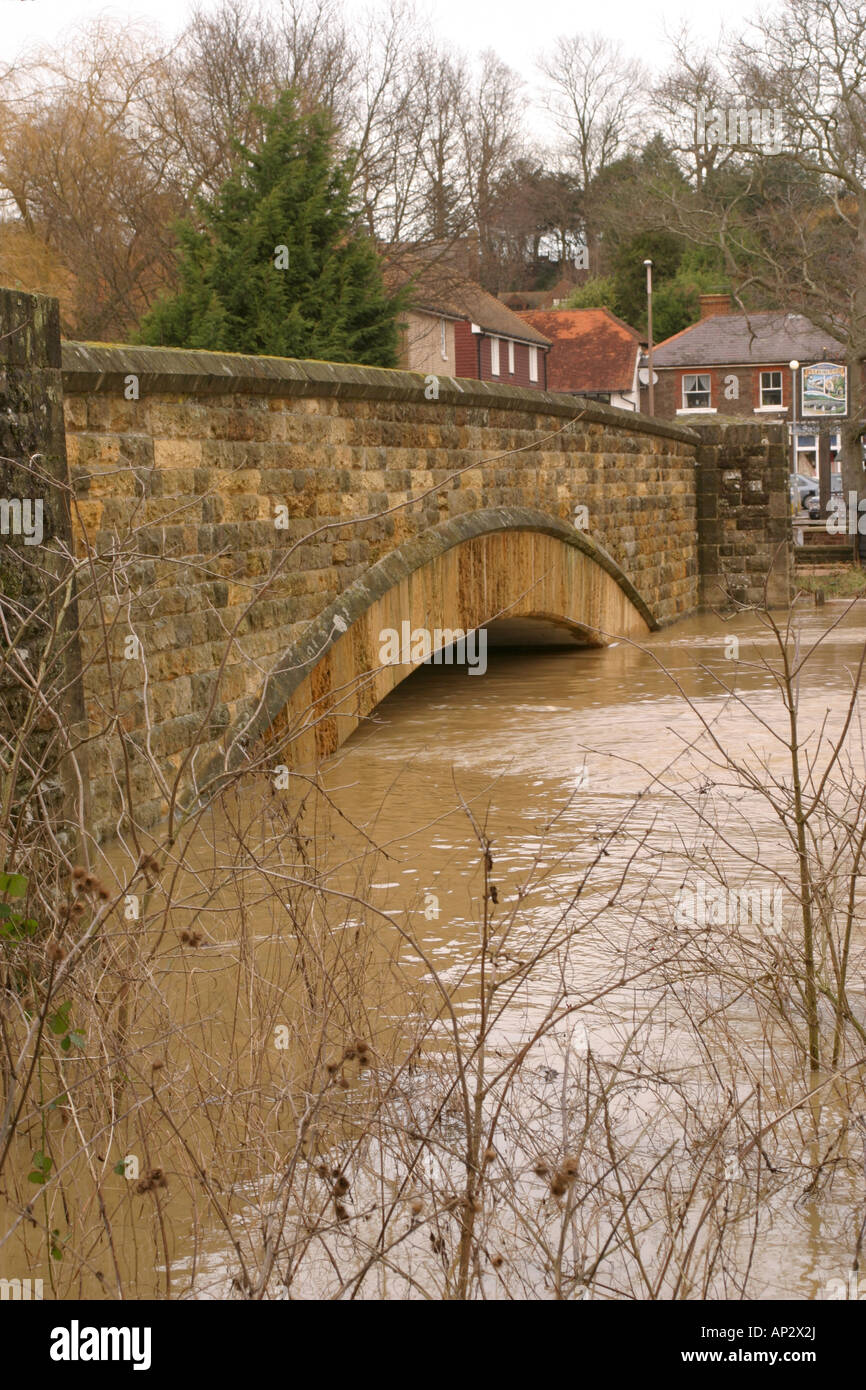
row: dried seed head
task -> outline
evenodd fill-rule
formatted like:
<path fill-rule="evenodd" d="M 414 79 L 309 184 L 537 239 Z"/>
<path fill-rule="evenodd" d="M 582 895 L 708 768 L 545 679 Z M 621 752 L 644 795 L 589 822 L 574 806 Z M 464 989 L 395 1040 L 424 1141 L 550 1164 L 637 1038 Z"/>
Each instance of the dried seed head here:
<path fill-rule="evenodd" d="M 497 1269 L 501 1267 L 504 1261 L 504 1257 L 500 1254 L 496 1254 L 491 1257 L 490 1262 L 493 1268 Z"/>
<path fill-rule="evenodd" d="M 350 1060 L 354 1059 L 356 1055 L 356 1051 L 354 1047 L 348 1046 L 344 1049 L 343 1056 L 344 1060 Z"/>
<path fill-rule="evenodd" d="M 544 1159 L 538 1159 L 534 1166 L 534 1173 L 540 1177 L 544 1177 L 548 1176 L 550 1171 L 549 1166 Z"/>
<path fill-rule="evenodd" d="M 95 875 L 89 873 L 83 878 L 83 883 L 85 891 L 92 892 L 99 886 L 98 881 Z"/>
<path fill-rule="evenodd" d="M 136 1184 L 135 1191 L 139 1194 L 143 1194 L 154 1189 L 167 1187 L 167 1180 L 163 1172 L 160 1168 L 153 1168 L 144 1173 Z"/>
<path fill-rule="evenodd" d="M 58 942 L 49 942 L 46 948 L 46 958 L 53 963 L 58 963 L 63 960 L 64 956 L 63 951 Z"/>
<path fill-rule="evenodd" d="M 410 1204 L 410 1209 L 413 1215 L 419 1215 L 423 1210 L 424 1203 L 420 1197 L 415 1197 Z"/>
<path fill-rule="evenodd" d="M 369 1045 L 363 1038 L 355 1038 L 353 1045 L 356 1051 L 360 1054 L 368 1053 L 370 1050 Z"/>
<path fill-rule="evenodd" d="M 157 1059 L 151 1062 L 151 1067 L 152 1071 L 160 1070 L 164 1065 L 164 1061 Z"/>
<path fill-rule="evenodd" d="M 334 1184 L 334 1189 L 335 1195 L 342 1195 L 349 1191 L 350 1185 L 349 1181 L 343 1173 L 336 1180 Z"/>
<path fill-rule="evenodd" d="M 326 1069 L 329 1074 L 333 1075 L 338 1072 L 342 1063 L 340 1059 L 332 1059 L 326 1063 Z"/>
<path fill-rule="evenodd" d="M 577 1176 L 579 1169 L 579 1162 L 576 1157 L 570 1156 L 565 1159 L 561 1166 L 561 1174 L 572 1181 Z"/>
<path fill-rule="evenodd" d="M 72 877 L 74 881 L 79 882 L 85 879 L 86 874 L 86 870 L 78 864 L 72 870 Z"/>
<path fill-rule="evenodd" d="M 550 1185 L 551 1194 L 556 1197 L 560 1197 L 564 1195 L 567 1190 L 568 1185 L 564 1178 L 560 1173 L 556 1173 L 553 1178 Z"/>
<path fill-rule="evenodd" d="M 349 1213 L 346 1207 L 338 1201 L 335 1204 L 335 1210 L 338 1220 L 344 1221 L 349 1219 Z"/>
<path fill-rule="evenodd" d="M 492 1145 L 489 1145 L 485 1151 L 484 1156 L 484 1163 L 492 1163 L 496 1158 L 496 1152 Z"/>
<path fill-rule="evenodd" d="M 71 904 L 69 911 L 72 918 L 79 919 L 84 913 L 86 909 L 84 905 L 80 900 L 77 900 Z"/>
<path fill-rule="evenodd" d="M 112 895 L 106 885 L 100 884 L 98 888 L 98 897 L 103 901 L 108 901 Z"/>

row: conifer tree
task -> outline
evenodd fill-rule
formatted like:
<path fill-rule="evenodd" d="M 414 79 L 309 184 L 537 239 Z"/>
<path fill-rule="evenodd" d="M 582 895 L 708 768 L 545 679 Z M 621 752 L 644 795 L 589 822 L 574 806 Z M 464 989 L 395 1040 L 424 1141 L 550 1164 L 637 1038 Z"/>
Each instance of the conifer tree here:
<path fill-rule="evenodd" d="M 333 128 L 324 113 L 299 114 L 292 92 L 286 90 L 271 109 L 262 111 L 263 137 L 258 150 L 238 145 L 239 165 L 212 199 L 197 198 L 198 218 L 178 224 L 178 291 L 156 303 L 141 323 L 138 340 L 147 344 L 393 366 L 396 360 L 398 303 L 385 292 L 378 256 L 371 239 L 356 229 L 351 200 L 348 161 L 334 158 Z"/>

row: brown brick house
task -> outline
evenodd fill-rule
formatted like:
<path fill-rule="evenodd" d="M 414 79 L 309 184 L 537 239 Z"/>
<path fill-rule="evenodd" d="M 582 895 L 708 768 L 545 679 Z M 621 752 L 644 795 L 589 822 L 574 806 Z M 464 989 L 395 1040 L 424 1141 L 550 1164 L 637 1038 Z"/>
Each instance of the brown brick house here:
<path fill-rule="evenodd" d="M 814 475 L 817 461 L 819 431 L 830 432 L 831 457 L 840 448 L 834 424 L 848 416 L 831 414 L 831 402 L 813 401 L 804 391 L 817 375 L 809 370 L 819 364 L 844 364 L 844 346 L 801 314 L 775 311 L 733 314 L 729 295 L 701 295 L 701 320 L 657 345 L 652 362 L 657 378 L 654 395 L 655 415 L 664 418 L 703 419 L 717 414 L 751 419 L 792 420 L 792 397 L 796 388 L 797 437 L 791 465 L 799 471 Z M 647 391 L 641 393 L 642 409 L 647 409 Z M 792 359 L 801 364 L 795 374 L 789 366 Z"/>

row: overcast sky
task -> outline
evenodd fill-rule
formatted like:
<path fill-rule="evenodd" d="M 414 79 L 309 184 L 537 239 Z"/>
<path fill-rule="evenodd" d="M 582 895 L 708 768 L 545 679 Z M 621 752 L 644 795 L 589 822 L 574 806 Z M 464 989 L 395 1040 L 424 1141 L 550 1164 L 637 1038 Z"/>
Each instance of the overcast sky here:
<path fill-rule="evenodd" d="M 665 29 L 674 30 L 687 18 L 692 32 L 711 42 L 718 35 L 722 12 L 727 26 L 735 31 L 757 9 L 753 0 L 725 0 L 724 6 L 695 5 L 692 0 L 613 0 L 588 4 L 572 0 L 475 0 L 435 0 L 435 5 L 419 0 L 418 9 L 435 15 L 435 27 L 445 40 L 470 53 L 491 46 L 505 61 L 532 81 L 535 55 L 557 34 L 577 32 L 581 27 L 620 39 L 630 53 L 658 69 L 665 64 Z M 156 22 L 169 34 L 179 29 L 192 6 L 184 0 L 137 0 L 108 4 L 101 0 L 0 0 L 0 51 L 7 61 L 35 42 L 56 39 L 70 24 L 104 13 L 123 18 L 149 19 Z M 365 0 L 345 0 L 345 8 L 350 14 L 366 8 Z"/>

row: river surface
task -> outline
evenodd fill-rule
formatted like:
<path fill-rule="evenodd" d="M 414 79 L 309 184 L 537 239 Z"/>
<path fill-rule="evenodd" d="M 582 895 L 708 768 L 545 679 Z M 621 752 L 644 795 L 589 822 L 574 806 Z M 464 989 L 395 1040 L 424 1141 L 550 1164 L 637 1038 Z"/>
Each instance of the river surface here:
<path fill-rule="evenodd" d="M 684 861 L 734 885 L 754 880 L 748 863 L 759 862 L 768 899 L 778 883 L 766 871 L 775 866 L 790 884 L 796 877 L 790 844 L 768 803 L 725 768 L 701 728 L 698 711 L 720 743 L 763 781 L 773 774 L 791 784 L 787 718 L 766 662 L 778 663 L 778 647 L 754 614 L 725 621 L 708 614 L 681 622 L 636 646 L 623 641 L 604 648 L 490 648 L 484 678 L 453 667 L 423 667 L 400 685 L 334 758 L 324 780 L 337 805 L 388 857 L 387 863 L 349 836 L 359 863 L 366 855 L 377 863 L 369 897 L 393 920 L 412 920 L 441 976 L 470 1011 L 476 1008 L 480 856 L 467 811 L 488 834 L 501 904 L 514 903 L 519 885 L 534 881 L 526 941 L 569 909 L 580 874 L 593 862 L 589 903 L 618 895 L 596 930 L 579 934 L 569 955 L 569 981 L 589 994 L 610 979 L 612 967 L 632 945 L 634 920 L 657 921 L 659 942 L 670 938 L 673 906 L 684 879 Z M 764 1215 L 751 1297 L 818 1298 L 845 1264 L 852 1217 L 848 1204 L 863 1205 L 862 1183 L 842 1180 L 818 1202 L 795 1183 Z M 801 737 L 822 748 L 841 730 L 866 637 L 865 605 L 833 603 L 817 609 L 805 605 L 796 618 L 800 655 L 826 634 L 801 674 L 798 691 Z M 605 996 L 603 1015 L 581 1014 L 596 1048 L 613 1062 L 639 1007 L 664 1011 L 666 1001 L 646 982 Z M 535 972 L 500 1025 L 511 1044 L 526 1036 L 561 983 L 561 961 Z M 744 1053 L 754 1045 L 753 1069 L 771 1071 L 754 1014 L 745 1007 L 739 1019 Z M 854 971 L 849 994 L 855 1011 L 866 1022 L 866 989 L 862 968 Z M 863 769 L 859 701 L 850 742 L 854 766 Z M 774 901 L 796 922 L 796 902 L 787 888 Z M 783 1084 L 774 1091 L 778 1108 L 784 1104 Z M 863 945 L 862 916 L 855 944 Z M 787 1056 L 779 1042 L 775 1063 Z"/>
<path fill-rule="evenodd" d="M 787 845 L 776 816 L 725 769 L 711 766 L 699 713 L 725 748 L 752 770 L 761 766 L 790 781 L 786 715 L 765 661 L 778 664 L 778 649 L 764 627 L 750 615 L 727 621 L 702 615 L 650 636 L 640 647 L 622 641 L 605 648 L 489 648 L 487 674 L 477 678 L 454 666 L 422 667 L 396 688 L 326 768 L 325 783 L 338 806 L 390 859 L 372 886 L 390 913 L 422 908 L 427 893 L 435 893 L 439 914 L 425 938 L 458 971 L 461 939 L 475 947 L 480 856 L 466 814 L 486 819 L 498 873 L 512 887 L 533 870 L 543 869 L 552 902 L 569 900 L 578 868 L 604 852 L 592 879 L 598 892 L 616 882 L 627 858 L 630 889 L 650 878 L 657 893 L 672 899 L 682 881 L 682 855 L 708 836 L 694 816 L 695 805 L 719 823 L 739 851 L 782 856 Z M 826 634 L 803 671 L 798 694 L 803 738 L 840 731 L 866 636 L 866 606 L 831 605 L 802 611 L 798 620 L 802 652 Z M 636 839 L 647 835 L 639 860 L 631 858 Z M 719 852 L 733 865 L 740 857 L 724 847 Z"/>
<path fill-rule="evenodd" d="M 676 941 L 675 904 L 689 876 L 770 889 L 792 882 L 791 847 L 768 802 L 726 767 L 701 722 L 760 781 L 790 778 L 786 718 L 767 661 L 779 661 L 773 638 L 755 614 L 725 620 L 702 615 L 650 636 L 639 646 L 500 648 L 491 644 L 483 677 L 449 665 L 422 667 L 397 687 L 322 771 L 334 811 L 317 851 L 320 879 L 338 894 L 356 891 L 374 910 L 375 949 L 392 962 L 400 924 L 423 946 L 424 958 L 406 952 L 407 979 L 423 991 L 435 973 L 459 1016 L 472 1019 L 478 1008 L 479 912 L 484 876 L 479 834 L 486 839 L 499 916 L 516 913 L 509 949 L 526 953 L 570 913 L 581 923 L 570 945 L 536 966 L 496 1023 L 493 1042 L 518 1047 L 556 997 L 603 995 L 603 1004 L 581 1009 L 577 1055 L 591 1051 L 615 1072 L 625 1036 L 637 1026 L 648 1052 L 688 1099 L 705 1083 L 744 1095 L 759 1077 L 768 1110 L 784 1111 L 804 1071 L 784 1033 L 770 1043 L 753 1006 L 732 1003 L 724 1052 L 708 1057 L 682 1022 L 683 1000 L 643 968 Z M 226 826 L 242 818 L 261 790 L 209 818 L 189 855 L 195 871 L 175 883 L 169 931 L 159 930 L 159 1000 L 168 1020 L 149 1018 L 171 1037 L 179 1019 L 201 1046 L 166 1048 L 178 1126 L 183 1094 L 200 1096 L 190 1114 L 193 1149 L 207 1157 L 234 1137 L 238 1191 L 247 1194 L 251 1230 L 268 1206 L 261 1194 L 279 1171 L 278 1157 L 261 1181 L 249 1170 L 249 1135 L 230 1108 L 246 1102 L 254 1064 L 245 1058 L 229 1083 L 220 1073 L 246 1009 L 255 1029 L 260 985 L 238 988 L 237 961 L 255 956 L 256 979 L 288 991 L 288 925 L 283 917 L 269 813 L 249 812 L 261 845 L 248 859 L 261 876 L 254 889 L 221 890 L 231 856 Z M 866 1109 L 857 1071 L 855 1096 L 828 1090 L 815 1134 L 802 1133 L 803 1172 L 789 1142 L 770 1151 L 791 1169 L 786 1187 L 763 1209 L 752 1252 L 732 1234 L 730 1258 L 753 1264 L 750 1297 L 825 1298 L 828 1282 L 851 1267 L 852 1234 L 866 1198 L 859 1163 L 834 1150 L 838 1178 L 810 1192 L 808 1160 L 825 1130 L 834 1144 L 847 1108 Z M 153 1218 L 117 1172 L 115 1160 L 147 1139 L 135 1109 L 127 1136 L 103 1142 L 103 1187 L 112 1216 L 117 1262 L 129 1296 L 231 1296 L 224 1233 L 195 1192 L 205 1179 L 174 1184 Z M 830 603 L 819 609 L 804 606 L 795 619 L 801 654 L 826 635 L 799 678 L 799 714 L 803 736 L 818 740 L 841 730 L 866 636 L 866 604 Z M 852 1009 L 866 1023 L 862 916 L 858 912 L 849 995 Z M 18 1223 L 31 1252 L 7 1243 L 4 1270 L 30 1274 L 39 1235 Z M 650 1159 L 673 1120 L 654 1114 L 657 1094 L 646 1103 L 644 1133 Z M 698 959 L 699 989 L 703 1003 L 719 994 L 713 959 Z M 850 766 L 862 780 L 863 755 L 859 703 L 851 730 Z M 205 933 L 197 952 L 172 944 L 183 923 Z M 769 924 L 767 920 L 730 935 L 731 957 Z M 241 952 L 236 934 L 240 899 L 254 929 Z M 90 1191 L 79 1198 L 97 1239 L 97 1204 Z M 642 966 L 634 983 L 615 984 L 631 957 Z M 412 1004 L 398 989 L 389 1002 L 393 1021 Z M 67 1217 L 78 1199 L 72 1176 L 62 1198 Z M 63 1227 L 54 1190 L 45 1221 Z M 25 1166 L 39 1135 L 22 1140 L 20 1163 Z M 787 887 L 780 903 L 786 920 L 797 914 Z M 390 1026 L 380 1004 L 378 1047 Z M 555 1045 L 548 1059 L 550 1080 L 559 1076 Z M 94 1291 L 92 1261 L 80 1290 Z M 111 1294 L 107 1261 L 97 1277 Z M 175 1162 L 188 1169 L 189 1150 L 177 1151 Z M 627 1103 L 639 1106 L 646 1098 L 634 1089 Z M 172 1172 L 167 1146 L 157 1157 Z M 147 1225 L 152 1253 L 140 1244 Z"/>

